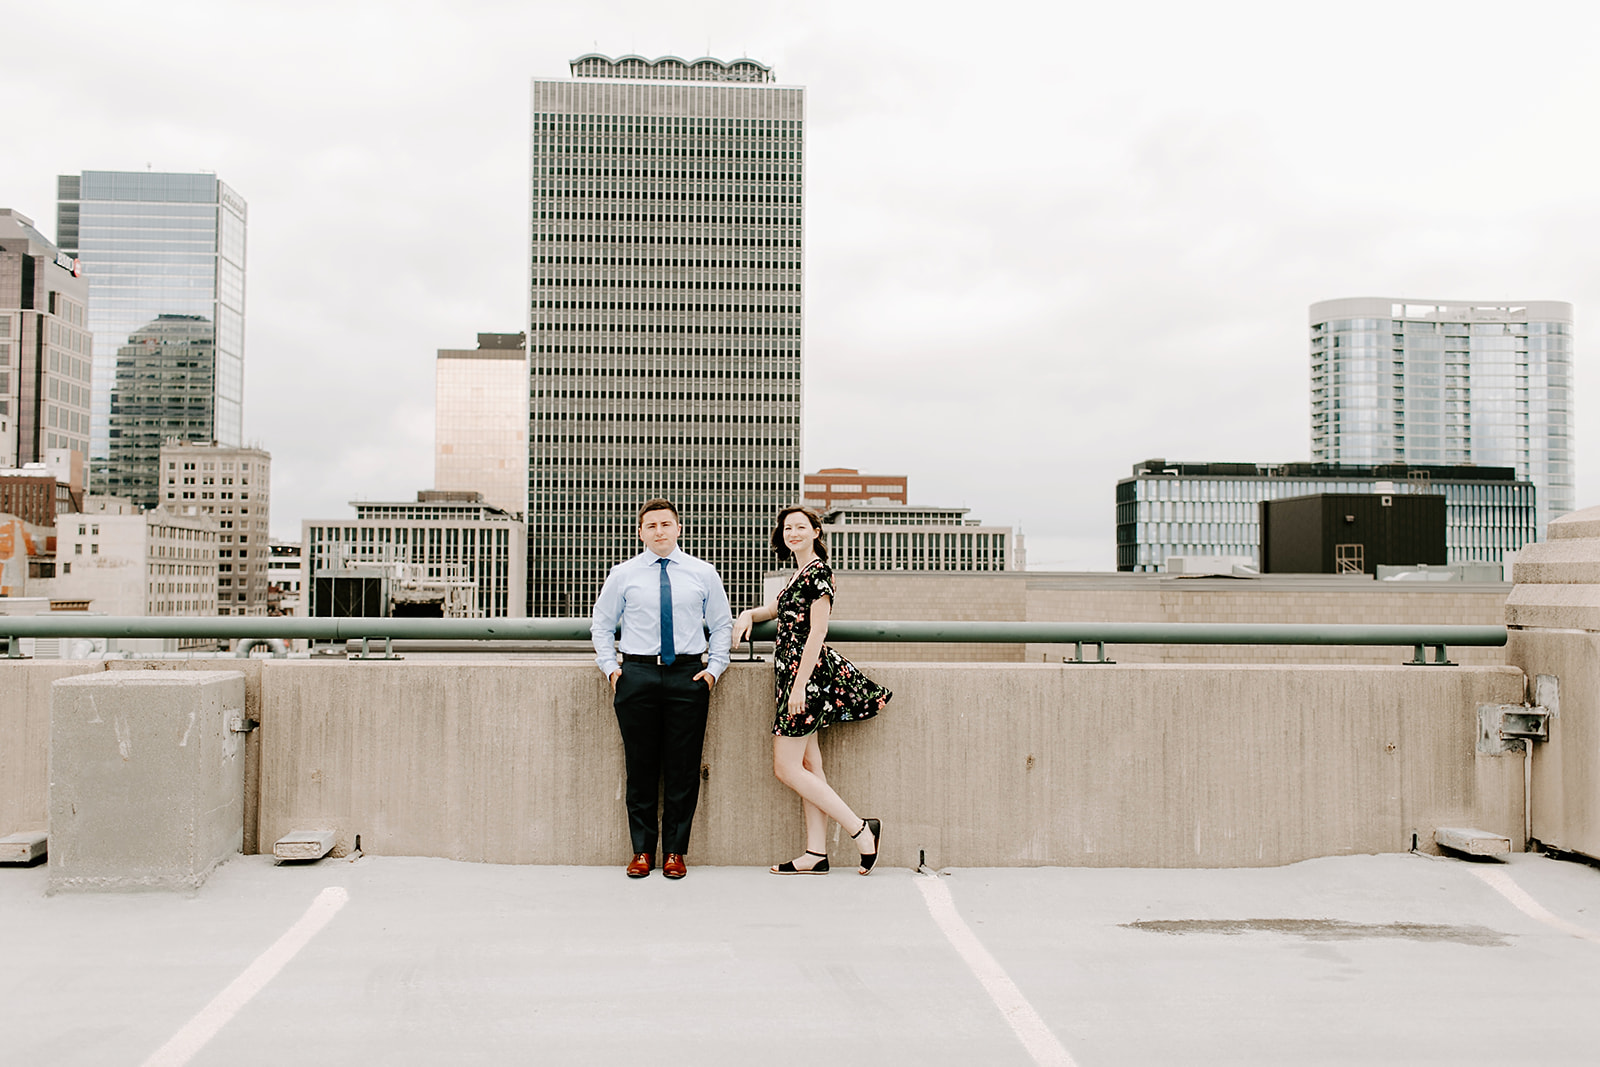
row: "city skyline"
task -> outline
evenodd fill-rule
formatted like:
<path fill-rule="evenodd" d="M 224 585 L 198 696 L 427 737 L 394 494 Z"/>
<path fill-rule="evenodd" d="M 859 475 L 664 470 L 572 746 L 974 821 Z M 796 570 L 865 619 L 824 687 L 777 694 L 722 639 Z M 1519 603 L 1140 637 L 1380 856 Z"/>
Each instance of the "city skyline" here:
<path fill-rule="evenodd" d="M 72 14 L 29 8 L 9 18 L 18 40 L 73 40 L 72 80 L 48 47 L 10 57 L 0 80 L 17 98 L 50 83 L 49 99 L 17 118 L 1 199 L 53 234 L 54 176 L 93 167 L 216 172 L 251 200 L 247 436 L 274 453 L 277 533 L 293 538 L 298 516 L 339 513 L 350 497 L 403 498 L 432 458 L 434 352 L 480 331 L 524 329 L 528 83 L 583 53 L 754 56 L 808 91 L 805 470 L 843 465 L 909 474 L 924 495 L 1024 529 L 1036 568 L 1115 567 L 1111 487 L 1144 454 L 1310 459 L 1304 308 L 1320 300 L 1379 293 L 1452 293 L 1487 302 L 1530 293 L 1574 304 L 1578 412 L 1591 374 L 1587 326 L 1600 306 L 1600 275 L 1588 260 L 1597 221 L 1581 179 L 1593 162 L 1579 103 L 1600 89 L 1580 47 L 1600 25 L 1586 6 L 1562 3 L 1485 29 L 1459 5 L 1349 6 L 1337 20 L 1245 3 L 1203 12 L 1172 4 L 1151 17 L 1086 5 L 1019 10 L 981 22 L 954 6 L 808 9 L 701 4 L 666 11 L 627 3 L 592 11 L 424 4 L 378 23 L 359 11 L 173 3 L 152 14 L 93 4 Z M 1600 445 L 1577 428 L 1575 504 L 1600 500 Z M 178 25 L 199 37 L 182 73 L 142 63 Z M 1502 77 L 1462 80 L 1461 66 L 1493 62 Z M 1496 138 L 1542 145 L 1539 167 Z M 1328 78 L 1301 78 L 1306 61 L 1328 64 Z M 1483 132 L 1460 151 L 1460 124 Z M 296 27 L 315 12 L 317 35 Z"/>

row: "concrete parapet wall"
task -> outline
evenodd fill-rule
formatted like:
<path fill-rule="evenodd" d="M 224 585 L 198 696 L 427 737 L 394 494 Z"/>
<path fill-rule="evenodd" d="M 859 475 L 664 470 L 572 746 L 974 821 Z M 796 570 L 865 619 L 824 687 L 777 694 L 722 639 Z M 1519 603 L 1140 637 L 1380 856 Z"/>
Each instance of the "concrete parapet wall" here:
<path fill-rule="evenodd" d="M 1507 659 L 1527 673 L 1532 691 L 1529 696 L 1550 710 L 1548 742 L 1535 745 L 1531 812 L 1532 836 L 1551 848 L 1600 858 L 1600 508 L 1590 508 L 1551 521 L 1548 541 L 1524 547 L 1514 567 L 1515 586 L 1506 606 Z"/>
<path fill-rule="evenodd" d="M 47 830 L 48 824 L 48 754 L 51 705 L 51 685 L 58 679 L 99 671 L 101 665 L 68 661 L 0 660 L 0 838 L 17 832 Z"/>
<path fill-rule="evenodd" d="M 1221 866 L 1283 864 L 1314 856 L 1404 850 L 1414 832 L 1425 849 L 1436 826 L 1470 825 L 1522 841 L 1522 757 L 1476 755 L 1476 706 L 1522 700 L 1524 675 L 1512 668 L 1324 667 L 886 663 L 865 665 L 897 695 L 878 720 L 832 728 L 822 739 L 830 780 L 859 812 L 885 820 L 885 863 L 949 865 Z M 621 747 L 605 682 L 590 664 L 516 661 L 257 661 L 245 661 L 247 714 L 263 724 L 249 739 L 261 766 L 244 784 L 248 851 L 264 851 L 291 829 L 333 829 L 346 849 L 359 833 L 364 851 L 510 863 L 616 864 L 627 852 Z M 767 864 L 801 849 L 799 802 L 771 777 L 771 665 L 735 663 L 714 694 L 692 861 L 715 864 Z M 46 751 L 39 711 L 52 680 L 99 667 L 29 661 L 3 665 L 0 736 L 25 740 L 5 747 L 0 810 L 43 813 Z M 835 834 L 831 846 L 842 864 L 854 850 Z M 38 829 L 37 814 L 0 830 Z"/>
<path fill-rule="evenodd" d="M 1258 579 L 1183 578 L 1142 574 L 1056 575 L 1034 572 L 973 574 L 843 571 L 836 575 L 839 591 L 834 616 L 841 619 L 970 620 L 1067 622 L 1249 623 L 1254 624 L 1344 623 L 1447 625 L 1500 625 L 1511 586 L 1503 584 L 1394 582 L 1342 579 L 1330 576 L 1268 576 Z M 1374 646 L 1114 645 L 1106 653 L 1120 663 L 1398 664 L 1412 657 L 1411 648 Z M 1061 645 L 960 645 L 864 643 L 839 645 L 850 658 L 870 661 L 1011 662 L 1058 661 L 1075 650 Z M 1451 659 L 1464 665 L 1485 666 L 1506 663 L 1503 648 L 1450 648 Z"/>
<path fill-rule="evenodd" d="M 1429 845 L 1435 826 L 1472 825 L 1522 840 L 1522 757 L 1475 756 L 1476 705 L 1520 700 L 1523 675 L 1511 668 L 1326 668 L 877 664 L 867 669 L 897 695 L 878 720 L 834 728 L 823 737 L 829 779 L 858 812 L 885 820 L 885 863 L 946 865 L 1227 866 L 1282 864 L 1320 855 L 1399 851 Z M 617 864 L 627 854 L 621 748 L 604 681 L 592 667 L 501 663 L 263 663 L 261 841 L 298 829 L 333 829 L 346 846 L 359 833 L 365 851 L 508 863 Z M 714 695 L 691 859 L 708 864 L 766 864 L 801 848 L 799 803 L 770 776 L 771 668 L 735 663 Z M 841 862 L 853 851 L 836 833 L 831 845 Z"/>

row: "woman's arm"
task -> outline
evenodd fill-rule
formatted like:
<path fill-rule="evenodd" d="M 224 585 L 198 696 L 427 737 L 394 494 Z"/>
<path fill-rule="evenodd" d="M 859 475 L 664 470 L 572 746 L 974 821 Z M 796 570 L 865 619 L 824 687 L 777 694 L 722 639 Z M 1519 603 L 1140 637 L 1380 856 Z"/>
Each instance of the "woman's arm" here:
<path fill-rule="evenodd" d="M 767 602 L 755 608 L 745 610 L 739 613 L 734 622 L 731 638 L 731 643 L 736 645 L 747 637 L 755 623 L 776 619 L 778 594 L 774 594 Z"/>
<path fill-rule="evenodd" d="M 810 610 L 810 629 L 793 684 L 790 689 L 788 703 L 789 711 L 798 713 L 804 707 L 806 686 L 820 658 L 821 650 L 825 641 L 831 610 L 831 597 L 825 594 L 814 600 Z"/>

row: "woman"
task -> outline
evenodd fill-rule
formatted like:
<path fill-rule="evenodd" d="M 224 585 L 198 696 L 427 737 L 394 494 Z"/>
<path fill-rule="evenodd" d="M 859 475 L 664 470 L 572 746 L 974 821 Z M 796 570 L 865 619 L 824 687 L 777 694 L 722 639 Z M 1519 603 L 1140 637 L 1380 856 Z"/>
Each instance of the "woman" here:
<path fill-rule="evenodd" d="M 893 696 L 889 690 L 871 681 L 825 642 L 834 588 L 820 516 L 808 507 L 790 506 L 779 512 L 771 543 L 780 560 L 794 559 L 797 570 L 783 590 L 764 605 L 741 612 L 733 624 L 732 642 L 747 638 L 754 623 L 776 619 L 774 759 L 775 776 L 803 799 L 807 849 L 801 857 L 769 868 L 775 874 L 827 874 L 829 867 L 825 846 L 826 819 L 832 818 L 855 840 L 860 856 L 859 875 L 869 875 L 877 858 L 882 834 L 879 819 L 862 819 L 826 784 L 816 732 L 831 723 L 859 721 L 875 716 Z"/>

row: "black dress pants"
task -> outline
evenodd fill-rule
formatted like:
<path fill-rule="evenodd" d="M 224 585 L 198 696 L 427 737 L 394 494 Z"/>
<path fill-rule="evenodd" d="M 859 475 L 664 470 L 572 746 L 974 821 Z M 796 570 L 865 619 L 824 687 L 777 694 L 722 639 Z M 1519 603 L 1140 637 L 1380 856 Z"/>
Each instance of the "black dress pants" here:
<path fill-rule="evenodd" d="M 614 697 L 614 706 L 624 746 L 626 771 L 626 807 L 633 852 L 654 854 L 658 843 L 657 820 L 658 789 L 661 797 L 660 840 L 663 853 L 687 853 L 691 826 L 697 804 L 710 689 L 704 681 L 696 681 L 693 676 L 706 668 L 698 657 L 684 656 L 670 666 L 623 661 Z"/>

